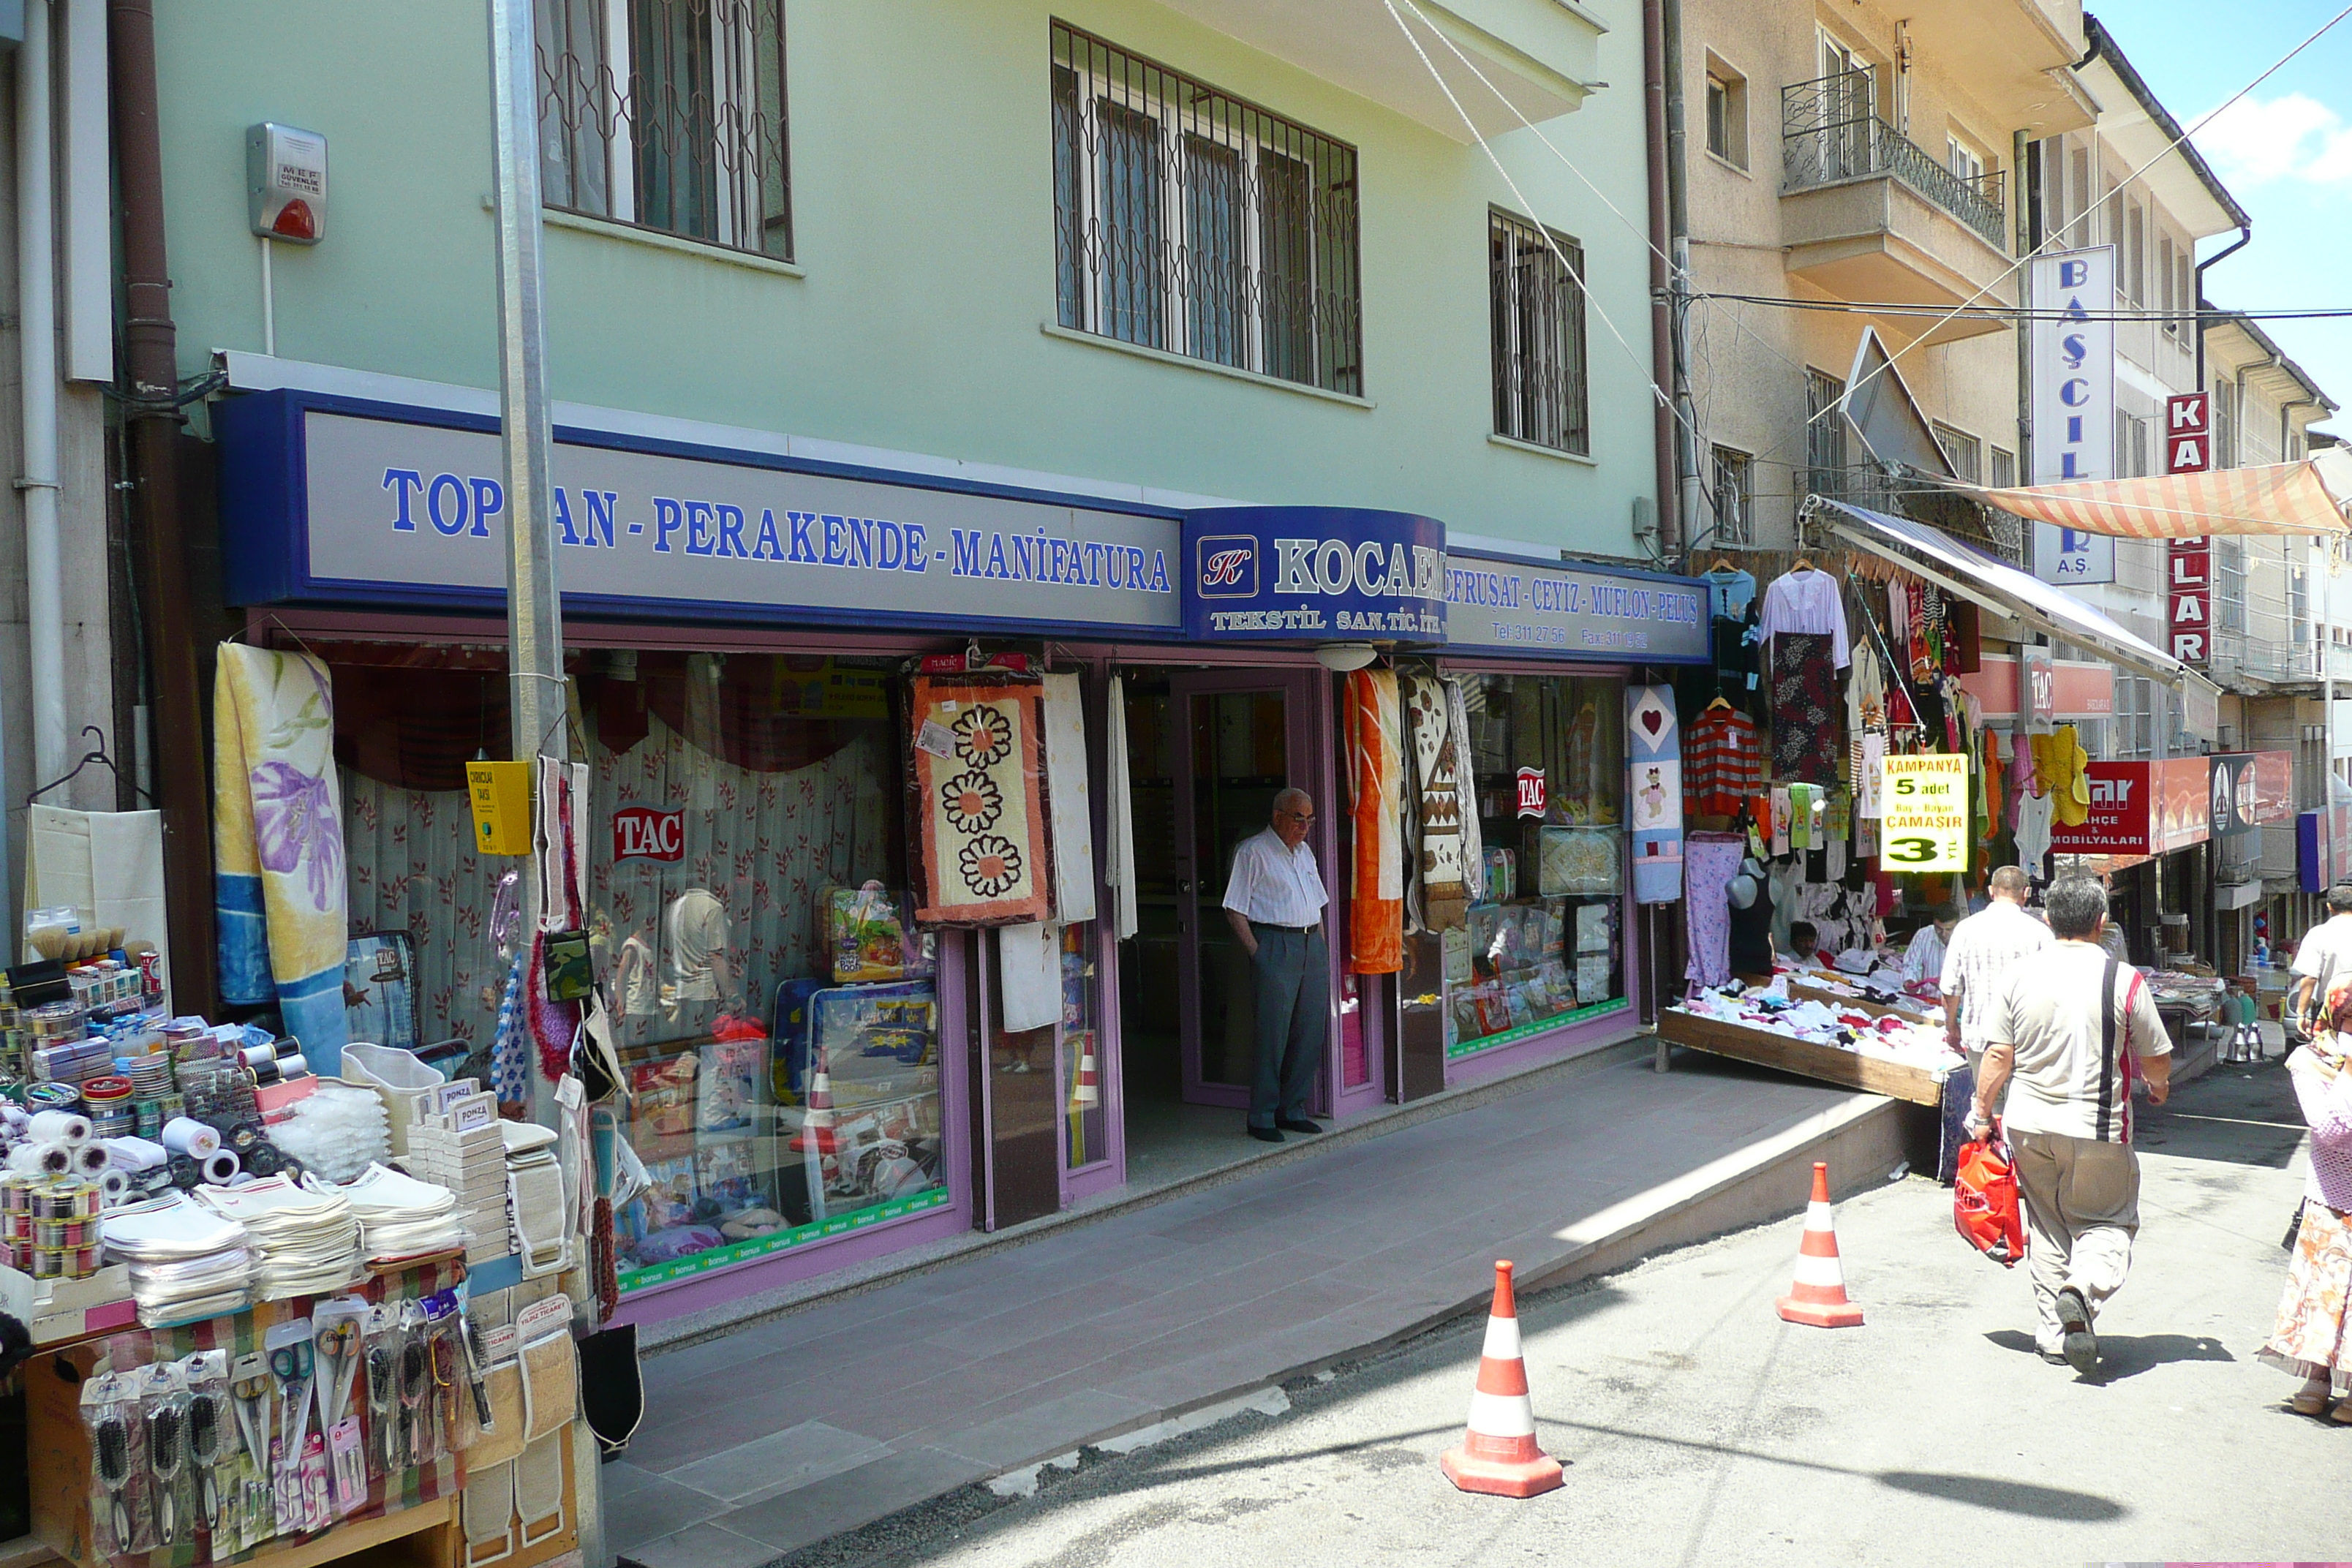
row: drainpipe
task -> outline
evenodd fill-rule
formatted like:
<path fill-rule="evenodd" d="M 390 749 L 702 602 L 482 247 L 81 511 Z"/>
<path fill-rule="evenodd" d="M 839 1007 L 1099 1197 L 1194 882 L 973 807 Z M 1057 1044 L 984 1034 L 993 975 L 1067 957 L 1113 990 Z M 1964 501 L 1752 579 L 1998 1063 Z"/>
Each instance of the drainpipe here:
<path fill-rule="evenodd" d="M 2015 208 L 2014 242 L 2019 257 L 2032 257 L 2041 244 L 2040 156 L 2021 128 L 2012 133 L 2012 183 Z M 2018 322 L 2015 329 L 2018 407 L 2016 483 L 2033 484 L 2033 468 L 2031 346 L 2032 328 L 2030 317 Z M 2021 266 L 2017 272 L 2020 306 L 2031 310 L 2031 268 Z"/>
<path fill-rule="evenodd" d="M 1671 271 L 1672 341 L 1678 473 L 1675 525 L 1662 525 L 1669 550 L 1678 550 L 1697 535 L 1700 490 L 1696 416 L 1689 378 L 1690 344 L 1688 330 L 1690 258 L 1681 0 L 1663 0 L 1662 29 Z"/>
<path fill-rule="evenodd" d="M 2245 247 L 2251 241 L 2251 226 L 2241 226 L 2239 239 L 2195 266 L 2193 274 L 2196 339 L 2194 349 L 2198 391 L 2207 391 L 2206 375 L 2205 322 L 2208 312 L 2203 280 L 2206 270 Z M 2209 408 L 2209 428 L 2211 414 Z"/>
<path fill-rule="evenodd" d="M 22 474 L 16 485 L 23 498 L 35 784 L 56 780 L 67 772 L 68 729 L 64 681 L 65 625 L 58 508 L 51 79 L 51 14 L 48 0 L 27 0 L 17 58 L 16 174 Z"/>
<path fill-rule="evenodd" d="M 1664 0 L 1643 0 L 1644 103 L 1648 183 L 1653 373 L 1663 388 L 1673 384 L 1673 309 L 1667 256 L 1670 244 L 1665 104 Z M 1675 540 L 1675 528 L 1665 521 L 1672 514 L 1677 526 L 1675 421 L 1667 396 L 1653 398 L 1655 483 L 1661 531 L 1661 551 L 1671 566 L 1677 543 L 1686 548 L 1689 535 Z"/>
<path fill-rule="evenodd" d="M 162 814 L 169 969 L 174 1004 L 182 1012 L 208 1015 L 218 1011 L 205 721 L 198 686 L 194 624 L 184 585 L 188 577 L 176 464 L 179 430 L 175 330 L 170 308 L 156 68 L 153 0 L 107 0 L 123 290 L 121 340 L 128 388 L 123 406 L 130 440 L 130 509 L 140 543 L 142 616 L 147 630 L 155 760 L 153 775 Z"/>

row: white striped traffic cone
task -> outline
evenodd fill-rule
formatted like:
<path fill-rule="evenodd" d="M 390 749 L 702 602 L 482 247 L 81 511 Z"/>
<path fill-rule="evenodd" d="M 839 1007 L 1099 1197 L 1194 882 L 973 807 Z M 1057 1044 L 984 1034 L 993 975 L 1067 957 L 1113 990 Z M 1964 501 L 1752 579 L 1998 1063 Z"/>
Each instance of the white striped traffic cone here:
<path fill-rule="evenodd" d="M 817 1050 L 807 1090 L 805 1118 L 790 1142 L 789 1147 L 794 1152 L 805 1152 L 813 1144 L 818 1153 L 831 1155 L 837 1151 L 830 1089 L 827 1052 L 821 1046 Z"/>
<path fill-rule="evenodd" d="M 1540 1450 L 1536 1437 L 1531 1401 L 1516 1315 L 1511 1262 L 1497 1260 L 1496 1289 L 1464 1444 L 1441 1456 L 1441 1471 L 1462 1491 L 1526 1499 L 1562 1486 L 1562 1467 Z"/>
<path fill-rule="evenodd" d="M 1828 1328 L 1859 1326 L 1864 1322 L 1863 1310 L 1848 1299 L 1843 1286 L 1841 1262 L 1832 1218 L 1825 1163 L 1813 1163 L 1813 1184 L 1790 1293 L 1777 1300 L 1779 1316 L 1790 1322 Z"/>
<path fill-rule="evenodd" d="M 1073 1105 L 1081 1110 L 1100 1105 L 1097 1067 L 1093 1033 L 1089 1031 L 1083 1036 L 1081 1054 L 1073 1097 Z"/>

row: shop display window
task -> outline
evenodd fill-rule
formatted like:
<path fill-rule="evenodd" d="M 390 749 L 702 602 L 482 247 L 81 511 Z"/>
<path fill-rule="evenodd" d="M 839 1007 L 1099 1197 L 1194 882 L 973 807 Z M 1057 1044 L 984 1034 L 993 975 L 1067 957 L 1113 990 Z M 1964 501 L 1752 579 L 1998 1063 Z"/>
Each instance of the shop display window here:
<path fill-rule="evenodd" d="M 591 948 L 632 1092 L 621 1125 L 646 1186 L 614 1215 L 620 1280 L 625 1291 L 945 1204 L 936 941 L 907 921 L 904 812 L 888 660 L 602 650 L 572 655 L 579 741 L 592 777 L 586 822 Z M 441 668 L 385 669 L 383 653 L 335 671 L 354 930 L 406 930 L 416 945 L 416 1024 L 424 1040 L 461 1038 L 487 1051 L 511 966 L 498 918 L 503 876 L 520 863 L 474 854 L 462 762 L 507 731 L 502 674 L 449 668 L 467 650 L 411 650 L 442 655 Z"/>
<path fill-rule="evenodd" d="M 1622 905 L 1624 888 L 1624 681 L 1618 678 L 1483 674 L 1462 676 L 1472 755 L 1472 777 L 1485 856 L 1465 928 L 1443 932 L 1445 1045 L 1448 1058 L 1464 1056 L 1628 1006 Z"/>

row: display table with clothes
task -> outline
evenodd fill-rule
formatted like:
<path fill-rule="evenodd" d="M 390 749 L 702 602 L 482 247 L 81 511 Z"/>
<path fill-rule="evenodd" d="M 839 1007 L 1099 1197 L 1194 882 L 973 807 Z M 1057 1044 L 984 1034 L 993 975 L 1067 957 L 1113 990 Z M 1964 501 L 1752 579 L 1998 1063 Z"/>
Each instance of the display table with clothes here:
<path fill-rule="evenodd" d="M 1794 995 L 1786 973 L 1766 987 L 1700 987 L 1682 1005 L 1661 1011 L 1660 1040 L 1921 1105 L 1940 1105 L 1945 1077 L 1964 1062 L 1948 1045 L 1940 1026 L 1864 1012 L 1815 998 Z"/>

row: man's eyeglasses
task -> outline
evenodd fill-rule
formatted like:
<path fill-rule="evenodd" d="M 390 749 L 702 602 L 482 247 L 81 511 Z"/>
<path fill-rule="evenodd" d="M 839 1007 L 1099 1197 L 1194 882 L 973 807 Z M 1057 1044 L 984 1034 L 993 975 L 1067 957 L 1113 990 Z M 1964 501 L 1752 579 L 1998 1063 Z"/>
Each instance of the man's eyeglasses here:
<path fill-rule="evenodd" d="M 1312 813 L 1301 813 L 1294 811 L 1281 811 L 1278 815 L 1295 821 L 1304 826 L 1312 826 L 1316 816 Z"/>

